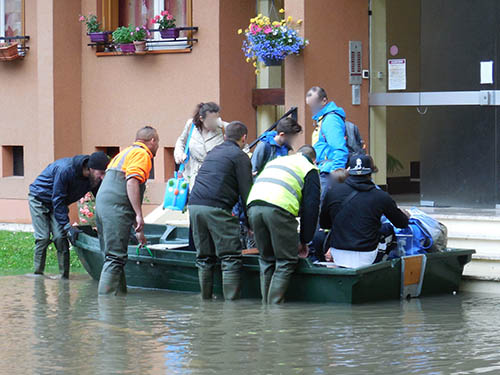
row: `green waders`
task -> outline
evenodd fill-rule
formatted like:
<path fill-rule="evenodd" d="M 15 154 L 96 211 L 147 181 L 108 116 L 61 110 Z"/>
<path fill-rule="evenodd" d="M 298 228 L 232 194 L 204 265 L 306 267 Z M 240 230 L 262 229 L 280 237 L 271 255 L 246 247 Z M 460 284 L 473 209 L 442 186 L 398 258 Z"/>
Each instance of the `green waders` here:
<path fill-rule="evenodd" d="M 261 205 L 252 205 L 248 211 L 250 225 L 254 232 L 255 240 L 260 253 L 260 259 L 259 257 L 262 302 L 271 304 L 282 303 L 293 273 L 298 263 L 298 247 L 299 241 L 297 229 L 299 224 L 293 215 L 286 211 L 277 207 Z"/>
<path fill-rule="evenodd" d="M 34 230 L 35 243 L 34 262 L 35 274 L 44 274 L 47 249 L 52 241 L 57 249 L 57 255 L 60 273 L 62 278 L 69 278 L 70 263 L 69 244 L 66 232 L 63 228 L 57 221 L 51 209 L 42 202 L 32 195 L 28 196 L 30 212 L 32 219 L 32 223 Z"/>
<path fill-rule="evenodd" d="M 220 258 L 221 262 L 223 285 L 223 292 L 225 300 L 234 300 L 240 298 L 241 284 L 241 273 L 242 267 L 241 244 L 239 237 L 239 222 L 237 217 L 232 216 L 231 212 L 218 208 L 208 206 L 194 205 L 189 205 L 190 223 L 197 252 L 197 258 L 196 262 L 198 270 L 201 293 L 203 299 L 211 299 L 213 290 L 213 275 L 217 257 Z"/>
<path fill-rule="evenodd" d="M 127 290 L 124 268 L 128 257 L 128 247 L 130 232 L 135 220 L 135 213 L 128 198 L 127 192 L 125 175 L 122 171 L 108 170 L 97 195 L 96 200 L 96 218 L 101 250 L 105 254 L 105 259 L 100 278 L 98 290 L 98 294 L 125 294 Z M 141 195 L 144 193 L 145 185 L 141 183 Z"/>

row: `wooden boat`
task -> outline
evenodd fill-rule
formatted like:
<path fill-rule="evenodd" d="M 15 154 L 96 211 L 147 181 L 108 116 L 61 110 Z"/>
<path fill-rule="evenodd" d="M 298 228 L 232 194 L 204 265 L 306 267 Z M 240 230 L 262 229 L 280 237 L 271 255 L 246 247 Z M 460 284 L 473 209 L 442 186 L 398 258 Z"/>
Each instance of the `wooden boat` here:
<path fill-rule="evenodd" d="M 359 303 L 395 299 L 404 297 L 449 294 L 458 291 L 464 265 L 470 261 L 475 250 L 449 249 L 444 252 L 426 254 L 425 256 L 405 257 L 382 262 L 368 266 L 354 269 L 344 268 L 330 268 L 316 265 L 305 259 L 300 259 L 287 293 L 285 300 L 321 303 Z M 148 249 L 138 249 L 132 240 L 128 251 L 128 262 L 125 268 L 127 285 L 134 287 L 153 288 L 187 292 L 199 292 L 198 275 L 195 263 L 195 252 L 188 249 L 188 228 L 159 225 L 145 225 L 145 232 L 148 242 Z M 89 227 L 81 226 L 83 231 L 74 247 L 82 264 L 91 277 L 98 281 L 104 260 L 104 256 L 100 249 L 97 233 Z M 247 254 L 243 256 L 243 275 L 242 298 L 260 298 L 260 289 L 258 255 Z M 222 294 L 220 268 L 216 273 L 214 290 L 214 294 Z"/>

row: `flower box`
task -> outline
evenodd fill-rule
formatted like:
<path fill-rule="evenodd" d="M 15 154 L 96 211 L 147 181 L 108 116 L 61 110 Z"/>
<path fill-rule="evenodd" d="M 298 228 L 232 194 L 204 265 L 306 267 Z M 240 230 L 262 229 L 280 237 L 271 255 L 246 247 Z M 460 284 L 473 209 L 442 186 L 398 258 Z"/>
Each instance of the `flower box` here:
<path fill-rule="evenodd" d="M 105 43 L 109 41 L 109 32 L 92 32 L 88 34 L 90 38 L 91 42 L 96 43 Z"/>
<path fill-rule="evenodd" d="M 173 39 L 179 38 L 180 32 L 181 31 L 177 28 L 171 28 L 167 29 L 160 29 L 160 33 L 161 37 L 165 39 L 170 38 L 175 38 Z"/>
<path fill-rule="evenodd" d="M 21 57 L 18 52 L 18 48 L 17 43 L 0 43 L 0 61 L 9 61 L 17 59 Z"/>

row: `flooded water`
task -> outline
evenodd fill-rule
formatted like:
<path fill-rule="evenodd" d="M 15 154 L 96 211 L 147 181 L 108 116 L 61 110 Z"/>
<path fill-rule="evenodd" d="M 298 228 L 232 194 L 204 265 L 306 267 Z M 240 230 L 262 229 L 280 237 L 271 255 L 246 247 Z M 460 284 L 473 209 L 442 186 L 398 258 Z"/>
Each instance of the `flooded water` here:
<path fill-rule="evenodd" d="M 500 374 L 500 336 L 497 329 L 500 316 L 500 297 L 493 295 L 459 295 L 353 306 L 343 305 L 289 304 L 277 307 L 264 307 L 257 301 L 225 302 L 221 300 L 202 302 L 198 295 L 136 289 L 130 289 L 127 297 L 97 297 L 97 284 L 85 275 L 73 275 L 70 281 L 54 280 L 41 277 L 19 276 L 0 277 L 0 374 L 345 374 Z"/>

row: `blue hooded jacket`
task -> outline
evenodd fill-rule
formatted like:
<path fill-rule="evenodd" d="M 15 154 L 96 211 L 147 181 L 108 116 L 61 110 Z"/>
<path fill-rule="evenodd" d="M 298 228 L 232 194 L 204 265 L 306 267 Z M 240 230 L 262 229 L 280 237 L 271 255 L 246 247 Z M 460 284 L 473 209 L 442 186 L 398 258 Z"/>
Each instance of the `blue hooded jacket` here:
<path fill-rule="evenodd" d="M 257 174 L 261 172 L 265 165 L 270 161 L 282 156 L 287 156 L 291 148 L 288 144 L 280 145 L 276 142 L 274 138 L 277 134 L 275 130 L 262 134 L 260 138 L 261 142 L 257 146 L 252 155 L 251 161 L 252 163 L 252 172 Z"/>
<path fill-rule="evenodd" d="M 71 158 L 65 158 L 59 159 L 48 165 L 29 187 L 29 193 L 50 208 L 59 224 L 64 227 L 69 225 L 68 206 L 72 203 L 78 200 L 91 190 L 90 179 L 82 175 L 83 168 L 89 159 L 89 155 L 78 155 Z M 94 192 L 98 191 L 96 187 Z"/>
<path fill-rule="evenodd" d="M 339 107 L 332 101 L 327 104 L 317 113 L 311 118 L 318 122 L 320 128 L 318 141 L 313 146 L 317 154 L 317 163 L 321 172 L 330 172 L 339 168 L 345 168 L 348 160 L 348 151 L 345 136 L 345 113 L 343 109 Z"/>

